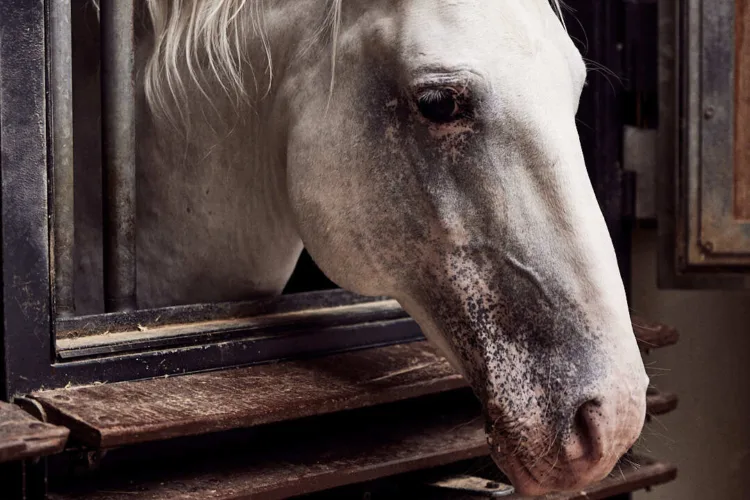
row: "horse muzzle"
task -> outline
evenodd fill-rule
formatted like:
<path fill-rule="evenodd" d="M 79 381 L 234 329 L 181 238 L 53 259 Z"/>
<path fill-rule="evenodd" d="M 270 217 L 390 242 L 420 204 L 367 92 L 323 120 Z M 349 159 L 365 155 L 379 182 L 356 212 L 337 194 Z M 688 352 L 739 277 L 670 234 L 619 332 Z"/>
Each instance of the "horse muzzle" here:
<path fill-rule="evenodd" d="M 542 495 L 555 492 L 579 490 L 609 475 L 619 460 L 632 446 L 638 438 L 644 425 L 646 406 L 646 388 L 642 382 L 626 384 L 621 379 L 617 387 L 603 388 L 593 393 L 580 404 L 570 406 L 568 411 L 548 407 L 552 397 L 535 398 L 536 404 L 531 404 L 527 414 L 514 422 L 505 420 L 499 408 L 488 407 L 488 441 L 493 459 L 509 478 L 518 492 L 523 495 Z"/>

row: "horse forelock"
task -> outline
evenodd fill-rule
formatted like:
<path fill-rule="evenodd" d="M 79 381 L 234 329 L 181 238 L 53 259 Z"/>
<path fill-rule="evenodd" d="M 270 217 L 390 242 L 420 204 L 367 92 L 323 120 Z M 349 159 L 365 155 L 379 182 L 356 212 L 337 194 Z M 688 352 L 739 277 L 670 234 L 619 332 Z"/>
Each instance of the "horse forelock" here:
<path fill-rule="evenodd" d="M 146 98 L 154 113 L 171 121 L 184 121 L 180 107 L 187 102 L 189 90 L 196 90 L 208 103 L 216 97 L 215 90 L 219 90 L 237 105 L 251 104 L 251 100 L 259 95 L 261 79 L 248 54 L 259 49 L 248 44 L 258 42 L 266 62 L 261 76 L 266 82 L 266 94 L 270 91 L 275 76 L 270 40 L 267 32 L 263 0 L 146 0 L 154 34 L 154 47 L 146 67 L 144 85 Z M 329 4 L 325 18 L 310 41 L 310 46 L 323 35 L 330 34 L 333 40 L 333 64 L 335 59 L 342 0 L 328 0 Z"/>
<path fill-rule="evenodd" d="M 270 43 L 265 24 L 263 0 L 145 0 L 154 32 L 154 47 L 146 66 L 144 88 L 147 101 L 154 113 L 174 123 L 185 122 L 182 106 L 188 101 L 189 84 L 210 103 L 213 98 L 212 90 L 218 87 L 225 95 L 233 99 L 235 105 L 249 104 L 252 97 L 258 96 L 259 84 L 256 72 L 246 52 L 253 48 L 246 45 L 251 39 L 259 41 L 266 60 L 267 92 L 271 90 L 273 79 L 273 65 Z M 311 46 L 324 34 L 330 35 L 332 49 L 331 58 L 331 76 L 329 94 L 333 93 L 338 38 L 343 0 L 328 0 L 329 6 L 325 18 L 310 41 Z M 562 0 L 547 0 L 564 27 Z M 252 76 L 253 96 L 249 95 L 245 69 Z M 92 0 L 98 10 L 99 0 Z"/>

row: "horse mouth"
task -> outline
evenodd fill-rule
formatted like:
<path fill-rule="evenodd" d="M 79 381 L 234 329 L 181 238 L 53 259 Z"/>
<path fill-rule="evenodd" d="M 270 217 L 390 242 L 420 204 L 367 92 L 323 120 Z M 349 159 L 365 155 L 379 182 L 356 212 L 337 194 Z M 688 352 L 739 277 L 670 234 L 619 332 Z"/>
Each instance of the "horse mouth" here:
<path fill-rule="evenodd" d="M 508 478 L 514 487 L 516 492 L 523 496 L 540 496 L 552 493 L 561 493 L 579 491 L 593 484 L 606 478 L 613 470 L 618 461 L 603 461 L 594 467 L 580 459 L 564 463 L 559 456 L 553 453 L 538 458 L 530 463 L 516 457 L 498 457 L 493 453 L 493 460 Z"/>
<path fill-rule="evenodd" d="M 540 425 L 526 425 L 524 429 L 503 429 L 499 427 L 488 429 L 488 440 L 492 460 L 508 478 L 518 493 L 524 496 L 539 496 L 553 493 L 572 492 L 579 491 L 609 476 L 633 445 L 640 434 L 640 426 L 635 433 L 636 427 L 619 430 L 618 434 L 605 436 L 600 435 L 595 438 L 598 446 L 594 448 L 583 446 L 581 439 L 588 437 L 574 431 L 564 432 L 560 429 L 556 432 L 550 428 L 540 432 Z"/>

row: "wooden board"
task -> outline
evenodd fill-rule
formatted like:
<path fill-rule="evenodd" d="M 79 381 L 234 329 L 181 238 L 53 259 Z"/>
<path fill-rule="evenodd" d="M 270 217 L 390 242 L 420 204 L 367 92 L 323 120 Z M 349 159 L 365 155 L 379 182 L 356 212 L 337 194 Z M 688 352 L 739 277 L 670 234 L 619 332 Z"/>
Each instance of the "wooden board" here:
<path fill-rule="evenodd" d="M 51 422 L 70 428 L 76 438 L 91 447 L 103 448 L 246 427 L 392 402 L 465 387 L 465 381 L 431 345 L 423 341 L 306 360 L 166 378 L 89 386 L 38 392 L 30 395 L 43 405 Z M 677 341 L 676 330 L 637 318 L 633 325 L 640 344 L 654 349 Z"/>
<path fill-rule="evenodd" d="M 68 429 L 44 423 L 34 418 L 16 405 L 0 402 L 0 463 L 50 455 L 62 451 L 68 438 Z"/>
<path fill-rule="evenodd" d="M 432 346 L 422 341 L 313 359 L 183 376 L 37 392 L 30 395 L 45 407 L 51 422 L 69 427 L 77 438 L 89 446 L 102 448 L 245 427 L 391 402 L 464 387 L 465 382 Z M 634 332 L 643 351 L 676 343 L 679 337 L 675 328 L 633 317 Z M 663 401 L 653 401 L 662 407 Z"/>
<path fill-rule="evenodd" d="M 133 382 L 116 383 L 40 392 L 30 395 L 45 407 L 50 421 L 70 428 L 75 436 L 89 446 L 106 448 L 129 444 L 252 426 L 391 402 L 464 387 L 465 382 L 434 349 L 425 342 L 416 342 L 307 360 Z"/>
<path fill-rule="evenodd" d="M 551 494 L 540 497 L 532 497 L 541 500 L 596 500 L 605 499 L 666 483 L 676 479 L 677 469 L 673 465 L 655 460 L 649 457 L 636 455 L 629 455 L 622 459 L 613 472 L 604 480 L 581 490 L 574 492 Z M 484 497 L 472 493 L 439 488 L 434 488 L 435 492 L 427 490 L 426 494 L 421 492 L 417 498 L 428 498 L 432 500 L 480 500 Z M 482 479 L 486 481 L 496 481 L 506 485 L 506 479 L 498 472 L 491 471 L 495 468 L 487 459 L 485 464 L 473 465 L 469 470 L 479 470 Z M 529 499 L 516 494 L 512 494 L 501 498 L 512 500 Z M 330 500 L 342 500 L 348 496 L 331 495 Z M 460 472 L 458 476 L 447 475 L 448 478 L 463 476 Z M 372 496 L 376 500 L 380 498 L 377 494 Z M 317 495 L 309 500 L 319 500 Z M 322 492 L 321 498 L 327 494 Z"/>
<path fill-rule="evenodd" d="M 679 339 L 679 333 L 676 328 L 663 324 L 647 320 L 637 316 L 632 316 L 631 321 L 639 347 L 642 352 L 647 352 L 653 349 L 661 348 L 676 344 Z"/>
<path fill-rule="evenodd" d="M 665 414 L 675 410 L 678 404 L 678 398 L 676 394 L 665 392 L 661 392 L 655 389 L 649 389 L 647 392 L 647 413 L 652 416 L 656 416 Z"/>
<path fill-rule="evenodd" d="M 736 70 L 735 125 L 735 217 L 741 220 L 750 220 L 750 0 L 737 0 L 736 18 Z"/>
<path fill-rule="evenodd" d="M 142 500 L 199 500 L 278 499 L 324 491 L 322 498 L 328 498 L 329 490 L 399 475 L 398 482 L 424 484 L 432 469 L 459 466 L 465 471 L 467 467 L 488 478 L 503 478 L 488 458 L 483 423 L 476 403 L 466 390 L 453 394 L 445 394 L 399 403 L 271 426 L 255 433 L 248 431 L 214 442 L 210 446 L 176 444 L 159 455 L 140 449 L 128 453 L 127 449 L 111 451 L 110 455 L 123 454 L 120 458 L 105 456 L 96 475 L 81 479 L 71 478 L 67 485 L 53 486 L 50 500 L 128 500 L 136 496 Z M 646 459 L 630 457 L 639 467 L 624 465 L 603 482 L 585 490 L 587 497 L 581 492 L 571 495 L 549 497 L 555 500 L 578 498 L 603 498 L 608 495 L 663 483 L 675 477 L 674 467 Z M 408 498 L 434 498 L 425 493 Z M 362 498 L 352 495 L 338 497 L 332 494 L 332 498 Z M 433 489 L 424 487 L 423 493 Z"/>
<path fill-rule="evenodd" d="M 130 500 L 136 496 L 140 500 L 206 500 L 251 498 L 255 500 L 280 499 L 449 464 L 486 455 L 488 451 L 478 406 L 468 391 L 460 391 L 457 396 L 448 394 L 330 415 L 239 432 L 226 438 L 219 436 L 207 444 L 202 436 L 148 453 L 148 444 L 110 451 L 101 462 L 98 475 L 82 479 L 70 478 L 67 485 L 52 485 L 50 500 Z"/>

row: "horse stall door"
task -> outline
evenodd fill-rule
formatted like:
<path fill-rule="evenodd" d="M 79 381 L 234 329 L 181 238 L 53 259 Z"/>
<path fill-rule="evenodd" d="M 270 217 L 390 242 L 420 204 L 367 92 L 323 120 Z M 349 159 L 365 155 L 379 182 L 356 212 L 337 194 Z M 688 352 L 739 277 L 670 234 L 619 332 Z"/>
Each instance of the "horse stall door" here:
<path fill-rule="evenodd" d="M 750 0 L 683 0 L 679 2 L 661 1 L 660 97 L 659 167 L 657 171 L 658 219 L 660 237 L 659 286 L 672 288 L 750 289 Z"/>

